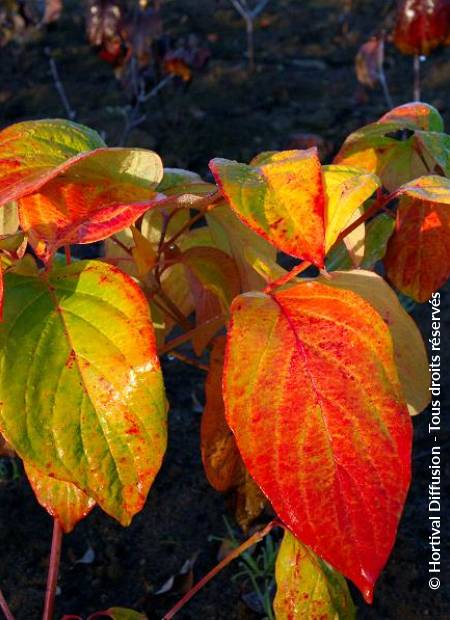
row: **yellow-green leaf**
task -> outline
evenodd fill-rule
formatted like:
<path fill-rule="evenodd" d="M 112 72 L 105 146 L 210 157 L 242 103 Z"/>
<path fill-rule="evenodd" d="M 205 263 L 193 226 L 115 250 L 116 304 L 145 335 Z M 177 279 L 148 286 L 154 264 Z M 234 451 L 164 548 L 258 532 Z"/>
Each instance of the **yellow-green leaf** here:
<path fill-rule="evenodd" d="M 7 272 L 4 321 L 0 327 L 0 398 L 3 404 L 0 416 L 0 429 L 24 461 L 54 477 L 74 484 L 95 500 L 106 512 L 125 524 L 142 508 L 149 489 L 159 469 L 166 446 L 166 404 L 154 333 L 147 301 L 138 286 L 125 274 L 110 265 L 97 261 L 79 261 L 65 267 L 43 273 L 31 268 Z"/>
<path fill-rule="evenodd" d="M 274 609 L 276 620 L 353 620 L 356 616 L 356 610 L 353 604 L 345 579 L 324 562 L 311 550 L 294 537 L 289 531 L 285 532 L 276 560 L 275 575 L 277 590 L 274 602 Z"/>
<path fill-rule="evenodd" d="M 380 186 L 380 182 L 376 175 L 368 173 L 361 169 L 344 166 L 331 165 L 322 167 L 323 172 L 324 186 L 326 194 L 326 227 L 325 240 L 326 252 L 332 247 L 340 233 L 350 222 L 355 213 L 361 206 L 376 190 Z"/>

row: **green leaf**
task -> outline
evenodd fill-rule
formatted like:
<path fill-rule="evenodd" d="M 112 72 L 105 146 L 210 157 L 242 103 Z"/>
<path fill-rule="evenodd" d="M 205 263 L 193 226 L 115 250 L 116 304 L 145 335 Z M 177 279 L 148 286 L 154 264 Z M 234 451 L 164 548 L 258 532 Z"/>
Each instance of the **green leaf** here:
<path fill-rule="evenodd" d="M 149 489 L 159 469 L 166 446 L 166 405 L 153 328 L 150 320 L 148 304 L 139 287 L 127 276 L 115 268 L 97 261 L 80 261 L 47 273 L 33 269 L 27 260 L 27 268 L 6 273 L 5 319 L 0 328 L 0 395 L 3 405 L 0 415 L 0 429 L 22 459 L 46 474 L 74 484 L 91 497 L 109 514 L 125 525 L 142 508 Z"/>
<path fill-rule="evenodd" d="M 347 584 L 343 576 L 334 570 L 286 530 L 277 557 L 275 569 L 275 575 L 277 590 L 274 602 L 274 609 L 277 620 L 353 620 L 356 616 L 356 610 L 353 604 Z"/>

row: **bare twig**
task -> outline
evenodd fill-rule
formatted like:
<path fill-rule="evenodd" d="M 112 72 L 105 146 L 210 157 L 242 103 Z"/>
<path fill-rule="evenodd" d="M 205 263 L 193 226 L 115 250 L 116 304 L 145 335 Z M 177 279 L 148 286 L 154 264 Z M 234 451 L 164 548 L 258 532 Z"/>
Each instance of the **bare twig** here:
<path fill-rule="evenodd" d="M 420 64 L 421 60 L 419 54 L 415 54 L 413 62 L 414 76 L 414 84 L 413 97 L 414 101 L 420 101 L 421 97 L 421 87 L 420 68 Z"/>
<path fill-rule="evenodd" d="M 188 365 L 190 365 L 206 372 L 209 372 L 209 366 L 200 362 L 197 360 L 189 357 L 179 352 L 174 351 L 168 354 L 175 358 Z"/>
<path fill-rule="evenodd" d="M 172 351 L 176 348 L 182 345 L 191 340 L 198 334 L 202 333 L 206 327 L 210 328 L 213 326 L 217 326 L 217 330 L 223 325 L 224 321 L 223 316 L 217 315 L 202 324 L 187 332 L 177 337 L 170 340 L 164 344 L 158 353 L 161 356 Z"/>
<path fill-rule="evenodd" d="M 229 0 L 235 9 L 241 16 L 246 24 L 247 40 L 247 50 L 249 69 L 252 72 L 255 66 L 254 41 L 254 22 L 267 5 L 270 0 L 260 0 L 252 10 L 249 6 L 247 0 Z"/>
<path fill-rule="evenodd" d="M 384 70 L 384 47 L 385 37 L 384 32 L 381 36 L 379 47 L 379 51 L 377 55 L 377 60 L 378 78 L 381 85 L 388 109 L 392 109 L 394 106 L 392 98 L 390 94 L 386 77 Z"/>
<path fill-rule="evenodd" d="M 76 111 L 72 109 L 67 96 L 62 82 L 60 78 L 59 72 L 57 67 L 55 59 L 52 57 L 50 48 L 45 48 L 45 53 L 49 60 L 50 71 L 52 76 L 56 91 L 57 91 L 62 103 L 65 110 L 66 115 L 70 120 L 74 120 L 77 116 Z"/>

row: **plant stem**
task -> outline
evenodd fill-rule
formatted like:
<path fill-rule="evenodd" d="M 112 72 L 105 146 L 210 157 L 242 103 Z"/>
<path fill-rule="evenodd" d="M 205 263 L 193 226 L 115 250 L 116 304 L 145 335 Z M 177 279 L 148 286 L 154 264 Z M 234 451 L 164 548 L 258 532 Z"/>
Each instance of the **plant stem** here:
<path fill-rule="evenodd" d="M 206 372 L 209 372 L 209 366 L 198 361 L 185 355 L 175 351 L 174 351 L 170 353 L 170 355 L 188 365 L 190 365 Z"/>
<path fill-rule="evenodd" d="M 287 283 L 297 275 L 304 271 L 311 266 L 311 262 L 305 261 L 296 266 L 289 272 L 283 276 L 267 285 L 264 290 L 264 293 L 271 293 L 273 289 L 277 288 Z"/>
<path fill-rule="evenodd" d="M 132 255 L 132 251 L 131 248 L 127 247 L 123 242 L 118 239 L 116 235 L 113 235 L 109 238 L 125 252 L 130 255 Z"/>
<path fill-rule="evenodd" d="M 0 608 L 4 615 L 5 616 L 5 620 L 14 620 L 14 616 L 13 616 L 5 599 L 1 590 L 0 591 Z"/>
<path fill-rule="evenodd" d="M 65 246 L 64 247 L 66 260 L 66 264 L 69 265 L 71 264 L 71 252 L 70 247 L 71 246 L 67 245 Z"/>
<path fill-rule="evenodd" d="M 332 247 L 333 247 L 345 238 L 349 234 L 370 218 L 374 216 L 377 212 L 381 210 L 385 210 L 386 205 L 395 197 L 395 192 L 386 196 L 380 196 L 369 209 L 358 218 L 351 224 L 341 232 L 334 243 Z"/>
<path fill-rule="evenodd" d="M 245 20 L 246 24 L 247 40 L 247 48 L 248 60 L 249 72 L 253 74 L 255 67 L 254 42 L 254 26 L 252 17 L 248 15 Z"/>
<path fill-rule="evenodd" d="M 414 101 L 420 101 L 421 97 L 420 71 L 420 56 L 415 53 L 413 62 L 414 74 L 414 86 L 413 97 Z"/>
<path fill-rule="evenodd" d="M 179 230 L 164 244 L 168 246 L 172 244 L 186 231 L 194 224 L 205 216 L 203 212 L 199 212 L 194 216 L 179 229 Z"/>
<path fill-rule="evenodd" d="M 43 616 L 42 620 L 53 620 L 55 600 L 61 553 L 63 532 L 59 522 L 55 517 L 53 524 L 53 531 L 48 576 L 47 583 Z"/>
<path fill-rule="evenodd" d="M 175 316 L 178 324 L 186 331 L 192 330 L 191 322 L 180 312 L 178 308 L 160 287 L 154 294 L 161 299 L 170 311 L 171 314 Z"/>
<path fill-rule="evenodd" d="M 258 531 L 237 548 L 233 550 L 218 564 L 208 573 L 192 588 L 182 597 L 175 606 L 164 615 L 163 620 L 171 620 L 180 609 L 205 585 L 217 574 L 231 562 L 238 557 L 245 551 L 259 542 L 275 527 L 283 526 L 278 520 L 273 520 L 262 529 Z"/>
<path fill-rule="evenodd" d="M 62 82 L 58 71 L 56 63 L 53 57 L 52 57 L 50 48 L 46 47 L 44 51 L 47 56 L 49 60 L 49 64 L 52 77 L 54 82 L 55 88 L 60 98 L 64 108 L 67 116 L 69 120 L 73 121 L 77 115 L 75 111 L 71 107 Z"/>

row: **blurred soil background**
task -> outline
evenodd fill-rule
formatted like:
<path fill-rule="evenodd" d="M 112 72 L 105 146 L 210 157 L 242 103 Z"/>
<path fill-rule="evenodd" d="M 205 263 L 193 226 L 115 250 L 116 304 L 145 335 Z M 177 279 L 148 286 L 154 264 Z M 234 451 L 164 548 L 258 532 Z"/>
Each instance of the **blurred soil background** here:
<path fill-rule="evenodd" d="M 354 0 L 348 14 L 345 0 L 271 0 L 259 18 L 255 33 L 256 68 L 248 74 L 244 23 L 228 0 L 162 0 L 163 31 L 177 43 L 193 36 L 200 48 L 209 50 L 210 59 L 201 69 L 193 69 L 191 82 L 173 79 L 141 107 L 146 120 L 128 132 L 124 122 L 133 106 L 133 96 L 115 77 L 112 68 L 86 43 L 84 2 L 66 0 L 62 19 L 21 41 L 12 41 L 0 50 L 0 127 L 26 119 L 66 116 L 50 70 L 49 55 L 53 58 L 76 120 L 101 132 L 109 145 L 125 144 L 155 149 L 167 166 L 187 168 L 206 176 L 210 158 L 220 156 L 246 162 L 259 152 L 301 146 L 305 134 L 318 134 L 324 161 L 329 161 L 348 133 L 382 115 L 387 109 L 381 89 L 365 90 L 356 82 L 354 58 L 359 47 L 384 24 L 389 25 L 391 2 L 383 0 Z M 180 595 L 153 596 L 156 591 L 190 559 L 197 556 L 193 571 L 196 580 L 215 564 L 220 543 L 209 540 L 209 536 L 226 536 L 223 516 L 227 514 L 225 499 L 210 488 L 202 471 L 199 443 L 203 374 L 174 360 L 164 360 L 165 381 L 171 406 L 169 451 L 144 510 L 126 530 L 96 509 L 73 533 L 65 537 L 56 618 L 68 613 L 83 615 L 118 605 L 145 611 L 150 619 L 162 617 Z M 374 606 L 367 606 L 352 587 L 359 618 L 377 620 L 439 620 L 450 617 L 449 566 L 443 566 L 441 590 L 428 589 L 429 525 L 427 512 L 430 454 L 427 429 L 429 413 L 414 420 L 415 437 L 413 482 L 394 551 L 376 588 Z M 46 513 L 38 506 L 24 477 L 5 476 L 0 485 L 0 584 L 18 620 L 35 620 L 41 612 L 52 523 Z M 249 584 L 232 578 L 238 570 L 236 562 L 224 571 L 176 616 L 181 620 L 256 620 L 261 617 L 242 598 L 250 591 Z M 436 51 L 423 65 L 423 99 L 437 107 L 450 127 L 450 48 Z M 412 59 L 403 56 L 388 42 L 386 46 L 386 74 L 395 106 L 412 99 Z M 448 427 L 450 388 L 448 380 L 450 333 L 449 287 L 443 291 L 444 376 L 442 421 Z M 449 498 L 448 432 L 443 431 L 442 495 Z M 426 303 L 412 311 L 427 340 L 432 314 Z M 442 559 L 449 558 L 449 537 L 442 539 Z M 448 513 L 448 502 L 444 501 L 442 516 Z"/>

